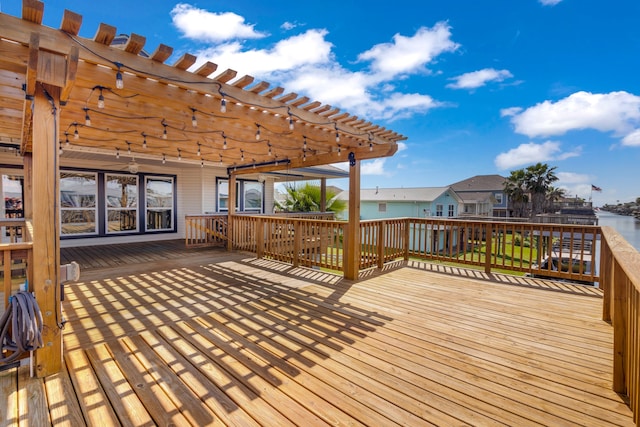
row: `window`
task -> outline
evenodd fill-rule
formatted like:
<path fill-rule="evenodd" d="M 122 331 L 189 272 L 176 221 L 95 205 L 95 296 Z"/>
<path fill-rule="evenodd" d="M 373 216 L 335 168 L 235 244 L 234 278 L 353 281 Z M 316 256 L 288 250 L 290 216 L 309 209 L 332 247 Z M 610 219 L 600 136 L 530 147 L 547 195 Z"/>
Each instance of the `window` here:
<path fill-rule="evenodd" d="M 217 185 L 218 205 L 218 211 L 228 211 L 229 184 L 227 180 L 219 180 Z M 236 181 L 236 211 L 240 210 L 239 209 L 239 194 L 240 196 L 239 187 L 239 181 Z"/>
<path fill-rule="evenodd" d="M 173 229 L 174 208 L 174 196 L 173 192 L 174 184 L 173 178 L 169 177 L 145 177 L 146 229 L 147 230 L 169 230 Z"/>
<path fill-rule="evenodd" d="M 503 194 L 501 193 L 495 193 L 494 196 L 497 204 L 502 204 L 503 202 Z"/>
<path fill-rule="evenodd" d="M 242 183 L 244 188 L 243 195 L 243 211 L 261 213 L 263 205 L 263 184 L 258 182 L 253 182 L 245 181 Z"/>
<path fill-rule="evenodd" d="M 60 206 L 61 228 L 61 235 L 97 234 L 97 178 L 95 173 L 60 172 Z"/>
<path fill-rule="evenodd" d="M 263 212 L 264 187 L 262 183 L 253 181 L 236 180 L 236 211 L 259 213 Z M 229 193 L 228 180 L 221 179 L 217 181 L 218 212 L 224 212 L 228 211 L 228 203 Z"/>
<path fill-rule="evenodd" d="M 386 212 L 387 206 L 387 204 L 385 203 L 379 203 L 378 206 L 378 212 Z"/>
<path fill-rule="evenodd" d="M 455 206 L 451 204 L 449 205 L 448 206 L 448 217 L 454 217 L 455 215 Z"/>
<path fill-rule="evenodd" d="M 441 204 L 437 204 L 436 207 L 436 216 L 438 217 L 442 217 L 443 215 L 443 205 Z"/>
<path fill-rule="evenodd" d="M 106 203 L 107 209 L 106 230 L 107 234 L 135 231 L 138 230 L 138 219 L 137 215 L 138 201 L 138 177 L 131 175 L 123 175 L 107 174 L 105 178 L 106 182 Z"/>

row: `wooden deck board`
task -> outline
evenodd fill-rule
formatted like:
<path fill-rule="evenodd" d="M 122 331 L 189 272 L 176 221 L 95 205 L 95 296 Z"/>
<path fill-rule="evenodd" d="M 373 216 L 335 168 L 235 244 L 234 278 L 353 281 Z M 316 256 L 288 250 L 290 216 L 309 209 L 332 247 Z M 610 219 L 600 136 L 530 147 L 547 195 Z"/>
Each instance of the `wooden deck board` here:
<path fill-rule="evenodd" d="M 157 243 L 137 254 L 137 245 L 84 250 L 82 283 L 67 284 L 63 309 L 68 322 L 65 332 L 65 359 L 68 370 L 39 387 L 37 380 L 20 396 L 10 391 L 23 385 L 8 373 L 0 373 L 0 387 L 3 392 L 0 415 L 18 414 L 21 398 L 38 409 L 37 418 L 44 423 L 47 404 L 49 422 L 73 420 L 73 425 L 92 424 L 153 425 L 173 422 L 179 425 L 553 425 L 633 426 L 630 410 L 611 388 L 612 338 L 611 326 L 599 320 L 602 300 L 598 289 L 548 282 L 412 263 L 351 283 L 321 271 L 287 266 L 279 263 L 216 250 L 184 251 L 175 241 L 165 245 Z M 77 401 L 61 401 L 57 389 L 77 396 Z M 91 260 L 100 254 L 101 262 Z"/>

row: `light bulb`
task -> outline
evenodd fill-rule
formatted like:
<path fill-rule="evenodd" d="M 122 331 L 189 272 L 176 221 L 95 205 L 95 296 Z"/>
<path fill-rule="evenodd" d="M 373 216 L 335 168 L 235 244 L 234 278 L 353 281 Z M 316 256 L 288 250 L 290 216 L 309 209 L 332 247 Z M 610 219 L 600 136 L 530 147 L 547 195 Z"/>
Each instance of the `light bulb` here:
<path fill-rule="evenodd" d="M 120 157 L 120 152 L 119 148 L 116 148 L 116 158 L 119 159 Z"/>
<path fill-rule="evenodd" d="M 162 139 L 166 140 L 167 138 L 167 130 L 166 125 L 164 125 L 163 136 L 162 134 Z"/>
<path fill-rule="evenodd" d="M 146 135 L 143 135 L 143 148 L 145 149 L 147 148 L 147 144 Z"/>
<path fill-rule="evenodd" d="M 256 134 L 255 136 L 256 140 L 259 140 L 261 136 L 261 133 L 259 125 L 258 126 L 258 130 L 257 128 Z"/>
<path fill-rule="evenodd" d="M 342 147 L 338 146 L 338 151 L 337 149 L 338 156 L 341 156 L 341 148 Z"/>
<path fill-rule="evenodd" d="M 162 156 L 162 164 L 165 164 L 166 162 L 166 157 L 164 153 Z"/>
<path fill-rule="evenodd" d="M 244 161 L 244 152 L 243 150 L 239 150 L 241 151 L 241 161 Z"/>
<path fill-rule="evenodd" d="M 226 108 L 226 99 L 224 98 L 221 99 L 220 112 L 225 113 L 226 113 L 227 109 Z"/>
<path fill-rule="evenodd" d="M 303 150 L 305 150 L 306 152 L 307 146 L 307 140 L 305 135 L 303 143 Z"/>
<path fill-rule="evenodd" d="M 303 153 L 303 162 L 306 161 L 306 150 L 304 150 Z"/>
<path fill-rule="evenodd" d="M 335 136 L 335 140 L 336 142 L 340 142 L 340 136 L 338 132 L 336 132 Z"/>
<path fill-rule="evenodd" d="M 123 89 L 124 87 L 123 77 L 121 72 L 119 68 L 116 75 L 116 88 L 119 89 Z"/>
<path fill-rule="evenodd" d="M 77 127 L 77 125 L 74 132 L 74 140 L 78 140 L 79 138 L 79 133 Z"/>
<path fill-rule="evenodd" d="M 91 120 L 87 109 L 85 109 L 85 126 L 91 126 Z"/>
<path fill-rule="evenodd" d="M 69 141 L 68 132 L 65 132 L 65 147 L 69 147 L 70 142 Z"/>
<path fill-rule="evenodd" d="M 227 141 L 225 136 L 223 139 L 223 150 L 226 150 L 227 148 Z"/>
<path fill-rule="evenodd" d="M 202 159 L 201 164 L 201 168 L 204 168 L 204 162 Z"/>
<path fill-rule="evenodd" d="M 294 129 L 294 122 L 292 117 L 290 114 L 289 119 L 289 129 L 292 130 Z"/>
<path fill-rule="evenodd" d="M 192 116 L 192 127 L 197 128 L 198 125 L 196 116 L 195 115 L 195 110 Z"/>
<path fill-rule="evenodd" d="M 201 152 L 200 143 L 198 143 L 198 145 L 197 156 L 201 156 Z"/>
<path fill-rule="evenodd" d="M 182 159 L 181 152 L 179 148 L 178 150 L 178 160 L 181 161 Z"/>
<path fill-rule="evenodd" d="M 100 94 L 98 98 L 98 102 L 97 105 L 99 109 L 104 109 L 105 105 L 105 102 L 104 97 L 102 91 L 102 89 L 100 89 Z"/>
<path fill-rule="evenodd" d="M 369 143 L 369 150 L 370 152 L 373 151 L 373 143 Z"/>

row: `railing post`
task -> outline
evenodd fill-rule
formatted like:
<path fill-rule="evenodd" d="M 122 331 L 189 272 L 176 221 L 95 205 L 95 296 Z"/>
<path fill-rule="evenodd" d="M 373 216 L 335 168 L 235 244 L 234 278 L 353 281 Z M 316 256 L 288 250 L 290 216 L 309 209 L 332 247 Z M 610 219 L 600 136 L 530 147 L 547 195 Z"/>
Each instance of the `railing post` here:
<path fill-rule="evenodd" d="M 408 261 L 409 259 L 409 254 L 411 230 L 411 220 L 410 218 L 406 218 L 403 222 L 404 228 L 404 239 L 403 243 L 404 261 Z"/>
<path fill-rule="evenodd" d="M 627 279 L 620 264 L 614 260 L 614 267 L 612 272 L 613 302 L 613 315 L 612 319 L 613 333 L 613 390 L 618 393 L 625 395 L 627 394 L 626 383 L 625 364 L 627 355 L 625 351 L 626 347 L 627 331 L 627 301 L 624 283 Z"/>
<path fill-rule="evenodd" d="M 493 228 L 491 224 L 487 224 L 485 227 L 485 274 L 491 274 L 491 270 L 492 248 L 492 240 Z"/>
<path fill-rule="evenodd" d="M 293 220 L 294 231 L 293 240 L 294 238 L 293 247 L 293 267 L 299 267 L 299 256 L 303 237 L 303 233 L 301 229 L 301 222 L 298 220 Z"/>
<path fill-rule="evenodd" d="M 259 259 L 263 258 L 264 254 L 265 235 L 264 226 L 264 220 L 259 216 L 256 220 L 256 257 Z"/>
<path fill-rule="evenodd" d="M 385 251 L 386 241 L 386 220 L 382 220 L 378 222 L 377 233 L 377 268 L 382 269 L 384 266 Z"/>

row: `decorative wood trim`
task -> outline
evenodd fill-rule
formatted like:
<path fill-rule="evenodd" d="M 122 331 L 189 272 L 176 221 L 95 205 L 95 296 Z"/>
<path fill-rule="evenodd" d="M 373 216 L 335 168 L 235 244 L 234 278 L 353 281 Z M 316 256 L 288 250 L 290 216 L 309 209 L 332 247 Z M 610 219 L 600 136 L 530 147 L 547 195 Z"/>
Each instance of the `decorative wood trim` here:
<path fill-rule="evenodd" d="M 191 54 L 187 53 L 186 53 L 181 57 L 174 63 L 173 67 L 182 70 L 186 70 L 196 62 L 197 58 L 197 57 Z M 212 64 L 216 66 L 212 72 L 216 69 L 218 65 Z"/>
<path fill-rule="evenodd" d="M 173 48 L 169 46 L 162 44 L 160 44 L 156 50 L 150 57 L 153 60 L 157 62 L 163 63 L 171 56 L 173 52 Z"/>
<path fill-rule="evenodd" d="M 61 26 L 61 30 L 69 34 L 74 36 L 78 35 L 80 29 L 82 24 L 82 15 L 73 12 L 65 9 L 63 14 L 63 18 Z"/>
<path fill-rule="evenodd" d="M 110 45 L 115 38 L 117 29 L 113 26 L 104 23 L 100 23 L 97 31 L 94 37 L 94 41 L 101 44 L 106 45 Z"/>

